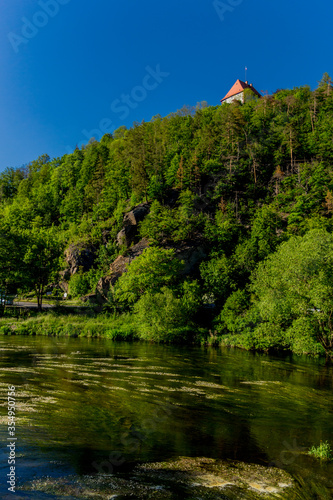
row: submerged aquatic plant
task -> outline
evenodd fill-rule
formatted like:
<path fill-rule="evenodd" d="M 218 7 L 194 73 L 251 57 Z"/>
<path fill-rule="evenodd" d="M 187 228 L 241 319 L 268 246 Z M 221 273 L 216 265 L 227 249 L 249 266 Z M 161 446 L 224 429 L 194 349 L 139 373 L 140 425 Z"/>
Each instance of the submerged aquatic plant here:
<path fill-rule="evenodd" d="M 312 446 L 312 447 L 308 452 L 308 454 L 313 456 L 316 458 L 323 460 L 332 460 L 333 458 L 332 449 L 329 443 L 327 441 L 325 442 L 321 442 L 319 446 L 318 447 Z"/>
<path fill-rule="evenodd" d="M 287 489 L 276 495 L 271 497 L 278 500 L 331 500 L 332 498 L 329 486 L 322 481 L 314 480 L 310 478 L 305 478 L 297 475 L 293 478 L 294 480 L 294 485 L 291 489 Z"/>

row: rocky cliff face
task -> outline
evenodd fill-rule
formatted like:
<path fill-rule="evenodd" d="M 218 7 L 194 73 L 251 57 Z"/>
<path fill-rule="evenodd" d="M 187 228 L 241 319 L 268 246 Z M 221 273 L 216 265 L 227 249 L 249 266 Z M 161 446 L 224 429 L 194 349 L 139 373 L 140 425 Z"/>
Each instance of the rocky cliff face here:
<path fill-rule="evenodd" d="M 111 264 L 110 269 L 110 274 L 100 279 L 97 285 L 96 291 L 101 299 L 106 299 L 111 286 L 113 286 L 116 282 L 127 269 L 128 265 L 136 258 L 142 254 L 145 249 L 149 246 L 148 240 L 144 238 L 138 243 L 130 248 L 125 256 L 123 255 L 118 256 L 116 260 Z"/>
<path fill-rule="evenodd" d="M 94 245 L 79 242 L 71 245 L 65 250 L 65 260 L 67 264 L 67 268 L 60 274 L 64 280 L 69 280 L 72 275 L 76 273 L 81 269 L 85 272 L 89 271 L 93 265 L 95 260 L 97 250 Z M 138 225 L 145 217 L 149 213 L 150 207 L 148 203 L 138 205 L 132 210 L 124 215 L 123 222 L 123 227 L 117 236 L 117 242 L 119 246 L 124 246 L 129 247 L 134 243 L 138 243 Z M 107 244 L 109 233 L 110 232 L 104 231 L 103 236 L 103 244 Z"/>
<path fill-rule="evenodd" d="M 110 265 L 110 274 L 100 279 L 97 286 L 96 292 L 100 303 L 107 299 L 107 295 L 110 289 L 127 270 L 129 264 L 136 258 L 140 256 L 149 245 L 148 240 L 144 238 L 138 243 L 130 248 L 126 253 L 126 255 L 121 255 Z M 182 274 L 187 275 L 197 270 L 199 262 L 207 256 L 206 251 L 203 245 L 198 242 L 193 244 L 185 243 L 181 244 L 176 247 L 167 247 L 174 249 L 176 258 L 184 262 L 184 268 Z"/>
<path fill-rule="evenodd" d="M 71 244 L 65 251 L 65 259 L 67 267 L 64 271 L 60 272 L 60 276 L 61 280 L 60 285 L 63 291 L 68 292 L 68 282 L 71 276 L 78 272 L 81 268 L 83 272 L 88 271 L 93 266 L 96 252 L 96 248 L 92 245 L 88 245 L 82 242 L 80 242 L 75 244 Z"/>
<path fill-rule="evenodd" d="M 102 304 L 107 298 L 109 290 L 126 271 L 129 264 L 136 258 L 142 254 L 145 249 L 149 246 L 148 240 L 144 238 L 138 241 L 138 225 L 148 214 L 150 210 L 149 204 L 140 204 L 132 210 L 124 215 L 123 222 L 123 228 L 118 234 L 116 239 L 119 246 L 123 246 L 127 248 L 123 255 L 118 256 L 110 266 L 109 273 L 99 280 L 96 290 L 96 294 L 90 294 L 87 298 L 90 302 L 96 300 Z M 60 274 L 63 280 L 61 286 L 65 292 L 68 290 L 68 281 L 73 274 L 77 273 L 81 268 L 83 272 L 88 271 L 94 264 L 96 253 L 96 249 L 93 245 L 89 245 L 82 243 L 77 243 L 69 246 L 65 252 L 65 258 L 68 268 Z M 189 242 L 182 242 L 166 248 L 174 248 L 176 258 L 180 260 L 184 261 L 184 275 L 196 272 L 199 263 L 207 254 L 204 244 L 200 240 Z"/>
<path fill-rule="evenodd" d="M 135 242 L 138 231 L 138 225 L 148 214 L 150 210 L 149 204 L 140 204 L 131 211 L 125 214 L 123 221 L 123 229 L 118 233 L 117 238 L 117 242 L 119 246 L 124 246 L 128 247 Z"/>
<path fill-rule="evenodd" d="M 96 248 L 91 245 L 87 245 L 81 242 L 73 244 L 68 247 L 65 252 L 65 259 L 67 263 L 68 267 L 68 272 L 72 275 L 78 272 L 81 268 L 83 272 L 87 271 L 93 266 L 95 258 Z"/>

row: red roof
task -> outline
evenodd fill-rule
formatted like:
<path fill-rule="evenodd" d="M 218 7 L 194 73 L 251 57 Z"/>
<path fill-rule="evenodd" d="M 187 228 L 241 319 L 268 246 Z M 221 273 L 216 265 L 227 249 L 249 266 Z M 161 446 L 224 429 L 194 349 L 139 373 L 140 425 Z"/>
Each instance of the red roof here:
<path fill-rule="evenodd" d="M 223 99 L 221 99 L 221 102 L 242 92 L 246 89 L 250 89 L 251 90 L 261 98 L 261 94 L 251 85 L 238 79 L 236 82 Z"/>

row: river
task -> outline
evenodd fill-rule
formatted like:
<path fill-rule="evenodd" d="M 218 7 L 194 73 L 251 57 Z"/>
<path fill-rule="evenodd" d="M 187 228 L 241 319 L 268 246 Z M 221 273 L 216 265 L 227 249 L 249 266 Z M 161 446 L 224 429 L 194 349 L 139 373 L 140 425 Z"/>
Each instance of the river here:
<path fill-rule="evenodd" d="M 235 460 L 280 468 L 304 478 L 333 477 L 333 465 L 320 463 L 305 453 L 311 446 L 327 440 L 332 444 L 333 418 L 333 369 L 322 360 L 291 356 L 280 357 L 229 349 L 153 345 L 146 343 L 115 343 L 108 340 L 10 336 L 0 338 L 1 440 L 1 478 L 0 491 L 4 497 L 7 490 L 6 475 L 9 471 L 8 458 L 7 398 L 8 386 L 15 386 L 16 421 L 15 442 L 17 487 L 32 481 L 37 482 L 46 476 L 57 479 L 67 475 L 121 474 L 124 478 L 138 462 L 159 462 L 178 457 L 203 457 Z M 57 498 L 51 495 L 39 496 L 23 490 L 19 498 Z"/>

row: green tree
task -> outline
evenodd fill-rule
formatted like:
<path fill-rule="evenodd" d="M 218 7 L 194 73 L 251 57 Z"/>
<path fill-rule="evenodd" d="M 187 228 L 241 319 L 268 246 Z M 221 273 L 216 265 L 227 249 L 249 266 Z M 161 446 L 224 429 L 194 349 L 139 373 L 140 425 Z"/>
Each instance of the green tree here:
<path fill-rule="evenodd" d="M 13 198 L 17 192 L 20 182 L 25 178 L 25 172 L 23 168 L 18 169 L 10 168 L 6 168 L 0 175 L 0 201 L 5 200 Z"/>
<path fill-rule="evenodd" d="M 232 260 L 223 254 L 219 256 L 213 256 L 208 260 L 200 264 L 200 271 L 204 284 L 204 291 L 211 301 L 213 300 L 218 307 L 220 307 L 235 287 L 234 276 L 234 268 Z"/>
<path fill-rule="evenodd" d="M 78 272 L 72 275 L 69 281 L 69 286 L 68 290 L 70 295 L 73 297 L 80 297 L 90 292 L 90 286 L 89 277 L 80 270 L 80 272 Z"/>
<path fill-rule="evenodd" d="M 57 279 L 57 274 L 60 269 L 60 258 L 62 247 L 56 231 L 54 227 L 47 229 L 38 227 L 34 227 L 30 230 L 26 230 L 21 234 L 25 241 L 23 245 L 24 251 L 23 259 L 24 273 L 22 284 L 26 290 L 34 289 L 37 297 L 38 309 L 42 308 L 43 295 L 46 285 L 52 281 Z"/>
<path fill-rule="evenodd" d="M 253 278 L 252 290 L 256 295 L 255 307 L 257 307 L 260 315 L 260 321 L 256 328 L 269 334 L 269 326 L 278 327 L 283 333 L 285 342 L 296 352 L 304 352 L 308 350 L 315 353 L 324 350 L 327 356 L 333 357 L 333 285 L 332 281 L 333 265 L 333 236 L 326 231 L 316 229 L 308 232 L 304 237 L 295 236 L 281 245 L 277 251 L 260 264 L 258 269 Z"/>
<path fill-rule="evenodd" d="M 150 212 L 140 225 L 140 231 L 141 237 L 145 237 L 155 243 L 160 243 L 166 240 L 171 240 L 178 227 L 178 222 L 173 210 L 163 205 L 155 199 L 151 205 Z"/>
<path fill-rule="evenodd" d="M 221 313 L 216 320 L 217 330 L 222 332 L 227 331 L 234 333 L 241 332 L 246 324 L 246 320 L 244 319 L 245 313 L 249 305 L 249 293 L 245 290 L 237 290 L 230 295 L 226 301 Z"/>
<path fill-rule="evenodd" d="M 1 297 L 0 311 L 3 312 L 2 299 L 6 299 L 8 295 L 16 294 L 24 276 L 22 266 L 21 256 L 22 240 L 17 234 L 12 231 L 8 231 L 1 227 L 0 230 L 0 299 Z"/>
<path fill-rule="evenodd" d="M 132 304 L 138 300 L 144 293 L 149 292 L 153 293 L 157 292 L 164 286 L 171 286 L 176 283 L 180 273 L 183 268 L 183 263 L 178 260 L 173 249 L 166 249 L 154 247 L 149 247 L 128 266 L 128 271 L 121 276 L 115 286 L 115 297 L 118 301 Z"/>
<path fill-rule="evenodd" d="M 192 319 L 201 304 L 201 298 L 200 287 L 196 281 L 185 281 L 176 289 L 171 289 L 167 287 L 163 287 L 157 292 L 145 292 L 134 306 L 134 312 L 136 316 L 136 324 L 138 324 L 139 334 L 141 338 L 157 341 L 175 341 L 179 342 L 188 340 L 189 336 L 195 331 L 195 326 Z"/>
<path fill-rule="evenodd" d="M 134 306 L 134 310 L 139 331 L 139 336 L 144 339 L 158 341 L 173 341 L 182 339 L 186 330 L 186 312 L 182 305 L 182 301 L 174 295 L 173 291 L 167 287 L 162 287 L 160 291 L 156 293 L 145 293 Z"/>

